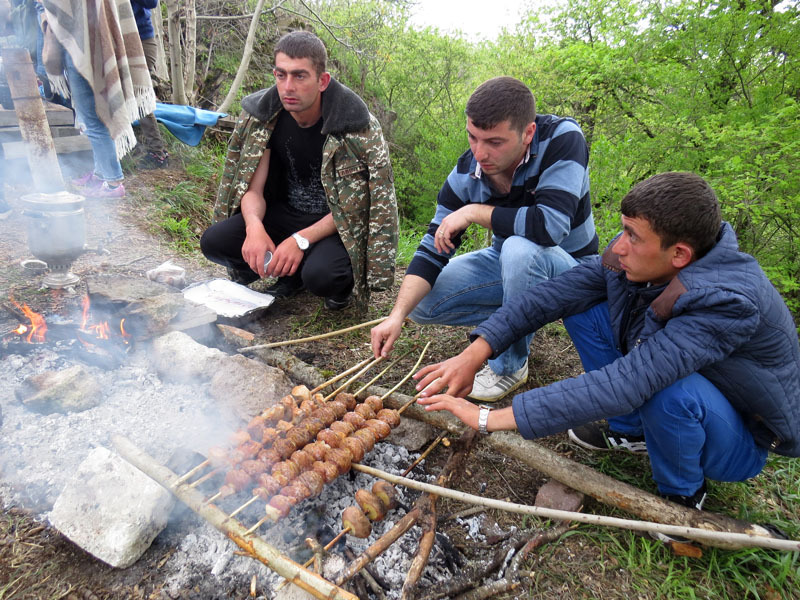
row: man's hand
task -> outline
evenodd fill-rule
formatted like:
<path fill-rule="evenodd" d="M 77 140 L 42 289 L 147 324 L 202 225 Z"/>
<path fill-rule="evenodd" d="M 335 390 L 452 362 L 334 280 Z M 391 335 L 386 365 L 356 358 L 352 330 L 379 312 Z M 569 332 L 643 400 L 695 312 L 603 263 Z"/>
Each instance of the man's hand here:
<path fill-rule="evenodd" d="M 468 426 L 476 430 L 478 429 L 479 410 L 478 406 L 462 398 L 446 394 L 438 394 L 433 396 L 418 399 L 417 403 L 424 406 L 426 411 L 432 411 L 447 410 Z"/>
<path fill-rule="evenodd" d="M 466 230 L 469 225 L 475 223 L 487 228 L 491 228 L 491 217 L 494 207 L 492 206 L 477 204 L 468 204 L 446 216 L 438 227 L 434 237 L 434 244 L 438 252 L 447 254 L 455 250 L 455 246 L 452 240 L 458 234 Z"/>
<path fill-rule="evenodd" d="M 293 237 L 288 237 L 277 246 L 273 253 L 273 257 L 268 267 L 267 273 L 273 277 L 281 277 L 294 275 L 303 259 L 304 255 L 304 251 L 299 248 L 296 241 Z"/>
<path fill-rule="evenodd" d="M 242 247 L 242 256 L 253 271 L 263 278 L 265 276 L 264 265 L 264 258 L 267 251 L 275 251 L 275 245 L 261 223 L 260 222 L 251 227 L 247 227 L 245 241 Z"/>
<path fill-rule="evenodd" d="M 478 431 L 480 407 L 464 399 L 446 394 L 439 394 L 430 397 L 417 399 L 417 403 L 424 406 L 426 411 L 447 410 L 459 419 L 466 425 Z M 517 426 L 514 416 L 512 406 L 500 409 L 494 409 L 490 411 L 487 424 L 487 431 L 516 430 Z"/>
<path fill-rule="evenodd" d="M 466 397 L 472 389 L 473 380 L 476 373 L 485 360 L 492 355 L 492 349 L 484 339 L 479 337 L 459 355 L 439 363 L 426 366 L 412 377 L 418 381 L 416 388 L 423 397 L 429 397 L 447 389 L 449 395 L 461 397 Z"/>
<path fill-rule="evenodd" d="M 393 348 L 394 343 L 399 337 L 403 328 L 404 319 L 391 316 L 376 326 L 371 331 L 371 343 L 374 356 L 376 358 L 389 356 Z"/>

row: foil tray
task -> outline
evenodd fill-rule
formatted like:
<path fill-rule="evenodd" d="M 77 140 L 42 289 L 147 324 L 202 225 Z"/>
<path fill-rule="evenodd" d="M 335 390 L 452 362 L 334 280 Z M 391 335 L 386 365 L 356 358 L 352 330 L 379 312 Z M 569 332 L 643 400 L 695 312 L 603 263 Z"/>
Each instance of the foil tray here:
<path fill-rule="evenodd" d="M 196 283 L 183 289 L 183 297 L 192 302 L 203 305 L 215 312 L 221 320 L 227 320 L 233 323 L 242 323 L 250 321 L 261 315 L 275 300 L 274 295 L 257 292 L 243 285 L 224 279 L 214 279 Z"/>

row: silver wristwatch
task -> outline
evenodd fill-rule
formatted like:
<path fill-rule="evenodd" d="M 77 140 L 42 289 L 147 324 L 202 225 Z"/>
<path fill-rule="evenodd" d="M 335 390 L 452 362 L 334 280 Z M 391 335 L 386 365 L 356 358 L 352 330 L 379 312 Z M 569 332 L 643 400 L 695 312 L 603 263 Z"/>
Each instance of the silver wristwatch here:
<path fill-rule="evenodd" d="M 305 238 L 298 233 L 293 233 L 292 236 L 295 240 L 299 248 L 303 251 L 307 250 L 310 244 L 308 239 Z"/>
<path fill-rule="evenodd" d="M 482 434 L 489 434 L 487 427 L 489 414 L 492 408 L 486 405 L 480 405 L 479 408 L 478 431 Z"/>

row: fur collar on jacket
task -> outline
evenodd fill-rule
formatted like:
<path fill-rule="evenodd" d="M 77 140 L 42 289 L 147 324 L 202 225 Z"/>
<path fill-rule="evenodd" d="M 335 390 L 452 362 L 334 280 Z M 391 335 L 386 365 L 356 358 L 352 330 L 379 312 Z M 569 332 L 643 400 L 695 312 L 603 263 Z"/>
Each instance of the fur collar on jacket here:
<path fill-rule="evenodd" d="M 356 132 L 366 129 L 369 124 L 369 111 L 363 100 L 354 92 L 331 77 L 330 84 L 322 94 L 322 108 L 323 122 L 322 133 L 326 135 L 330 133 L 339 134 Z M 270 122 L 283 107 L 278 94 L 276 87 L 272 86 L 249 95 L 244 98 L 241 103 L 243 109 L 260 121 L 265 122 Z"/>

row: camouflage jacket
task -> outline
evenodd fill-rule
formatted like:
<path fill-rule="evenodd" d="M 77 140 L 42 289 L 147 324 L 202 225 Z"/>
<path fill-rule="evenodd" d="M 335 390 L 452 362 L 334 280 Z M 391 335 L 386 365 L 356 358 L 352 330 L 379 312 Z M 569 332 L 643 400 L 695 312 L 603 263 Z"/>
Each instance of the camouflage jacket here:
<path fill-rule="evenodd" d="M 366 308 L 370 290 L 388 289 L 393 285 L 398 231 L 397 208 L 388 148 L 383 138 L 379 122 L 368 110 L 363 100 L 345 86 L 332 79 L 322 96 L 323 134 L 327 135 L 323 148 L 321 180 L 336 227 L 350 258 L 355 283 L 353 292 L 357 307 L 363 312 Z M 214 221 L 218 222 L 239 211 L 239 205 L 269 140 L 282 105 L 274 86 L 245 97 L 242 101 L 243 112 L 231 137 L 214 209 Z"/>

